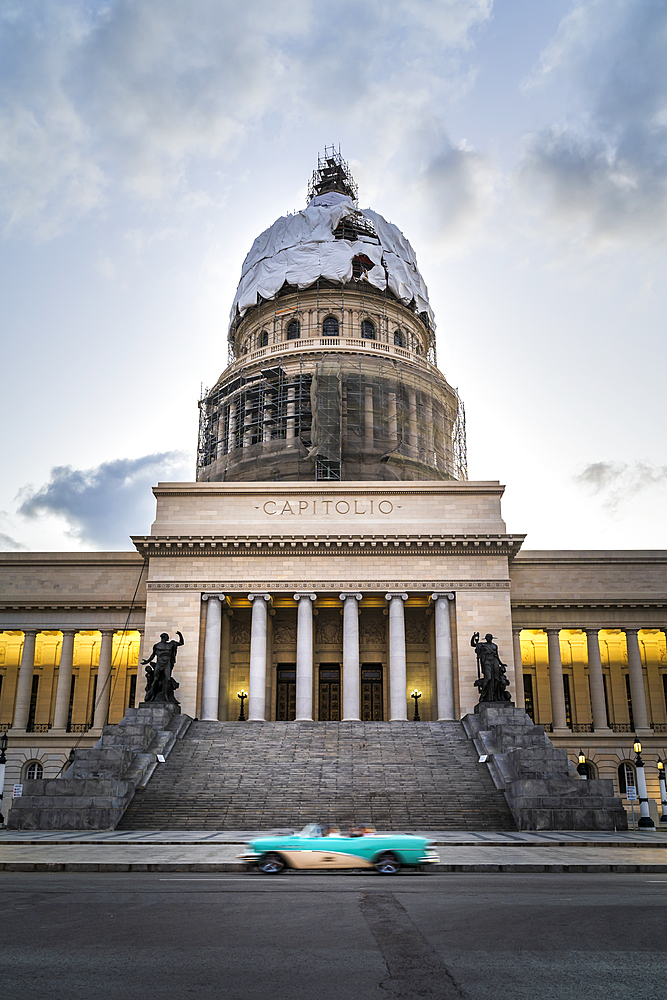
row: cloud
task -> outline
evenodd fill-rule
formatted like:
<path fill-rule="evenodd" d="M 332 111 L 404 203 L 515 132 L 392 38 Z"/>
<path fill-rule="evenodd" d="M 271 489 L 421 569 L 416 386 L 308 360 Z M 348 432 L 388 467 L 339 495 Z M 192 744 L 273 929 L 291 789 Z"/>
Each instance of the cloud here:
<path fill-rule="evenodd" d="M 543 54 L 539 73 L 527 86 L 527 92 L 553 84 L 566 99 L 569 111 L 563 120 L 528 137 L 519 175 L 524 185 L 538 197 L 549 216 L 575 234 L 577 238 L 598 245 L 625 239 L 664 239 L 667 218 L 667 7 L 662 0 L 590 0 L 580 4 L 564 19 L 554 40 Z"/>
<path fill-rule="evenodd" d="M 66 465 L 52 468 L 49 482 L 37 489 L 27 485 L 20 491 L 18 513 L 27 518 L 36 518 L 45 515 L 55 515 L 64 519 L 68 526 L 68 535 L 97 548 L 129 548 L 129 534 L 146 532 L 154 514 L 154 502 L 150 488 L 159 479 L 172 479 L 191 475 L 185 455 L 179 452 L 165 452 L 132 459 L 119 459 L 103 463 L 93 469 L 78 470 Z"/>
<path fill-rule="evenodd" d="M 622 505 L 638 494 L 650 489 L 667 485 L 667 466 L 654 466 L 648 463 L 638 461 L 630 465 L 619 462 L 600 462 L 587 465 L 574 479 L 576 483 L 589 489 L 592 494 L 603 496 L 603 507 L 611 513 L 616 513 Z"/>
<path fill-rule="evenodd" d="M 27 547 L 9 535 L 3 532 L 0 532 L 0 550 L 9 550 L 14 551 L 23 550 Z"/>
<path fill-rule="evenodd" d="M 358 117 L 373 136 L 391 133 L 392 123 L 401 116 L 409 93 L 419 121 L 441 116 L 444 99 L 468 85 L 469 72 L 460 60 L 471 44 L 472 31 L 488 19 L 493 0 L 398 0 L 390 6 L 380 0 L 338 0 L 325 6 L 316 0 L 248 0 L 241 4 L 226 0 L 115 0 L 91 5 L 85 0 L 19 0 L 0 17 L 0 85 L 5 95 L 0 114 L 0 207 L 6 232 L 25 231 L 50 239 L 80 217 L 124 195 L 151 201 L 195 191 L 202 162 L 229 163 L 258 126 L 275 133 L 299 120 L 341 124 Z M 380 121 L 372 112 L 382 108 Z"/>

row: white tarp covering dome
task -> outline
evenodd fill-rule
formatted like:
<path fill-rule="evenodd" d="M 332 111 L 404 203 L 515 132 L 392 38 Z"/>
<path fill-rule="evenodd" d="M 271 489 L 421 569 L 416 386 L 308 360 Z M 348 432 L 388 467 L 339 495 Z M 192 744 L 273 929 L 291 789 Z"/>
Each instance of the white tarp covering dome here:
<path fill-rule="evenodd" d="M 242 275 L 231 310 L 230 325 L 262 299 L 273 299 L 286 282 L 301 289 L 309 287 L 320 278 L 342 284 L 352 280 L 357 257 L 356 273 L 381 291 L 387 288 L 404 304 L 409 305 L 414 301 L 418 313 L 426 312 L 433 326 L 434 318 L 428 300 L 428 291 L 418 268 L 414 250 L 398 228 L 370 209 L 358 210 L 349 196 L 335 191 L 314 196 L 305 209 L 279 219 L 256 239 L 242 266 Z M 340 225 L 348 218 L 350 225 Z"/>

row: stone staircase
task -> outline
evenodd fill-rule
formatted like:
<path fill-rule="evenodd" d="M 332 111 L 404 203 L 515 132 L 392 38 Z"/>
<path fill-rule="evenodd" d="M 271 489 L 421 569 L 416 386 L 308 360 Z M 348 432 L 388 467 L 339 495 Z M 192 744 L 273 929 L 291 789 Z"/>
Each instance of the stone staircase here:
<path fill-rule="evenodd" d="M 512 830 L 516 828 L 503 794 L 497 790 L 485 764 L 479 764 L 476 750 L 460 722 L 406 723 L 357 722 L 353 723 L 282 723 L 244 724 L 194 721 L 182 740 L 178 740 L 165 764 L 159 765 L 146 788 L 137 790 L 117 829 L 210 830 L 250 830 L 299 827 L 310 821 L 370 824 L 381 830 Z"/>

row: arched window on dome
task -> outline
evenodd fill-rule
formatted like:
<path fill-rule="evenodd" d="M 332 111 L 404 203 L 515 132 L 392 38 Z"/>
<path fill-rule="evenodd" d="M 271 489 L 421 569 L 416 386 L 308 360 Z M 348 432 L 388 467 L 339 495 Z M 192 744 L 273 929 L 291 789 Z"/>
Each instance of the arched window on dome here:
<path fill-rule="evenodd" d="M 287 340 L 291 340 L 300 339 L 300 322 L 295 319 L 289 322 L 287 326 L 286 332 L 286 336 Z"/>
<path fill-rule="evenodd" d="M 376 340 L 376 333 L 375 326 L 372 321 L 368 319 L 363 319 L 361 325 L 361 336 L 363 339 Z"/>
<path fill-rule="evenodd" d="M 399 330 L 395 330 L 393 336 L 394 345 L 403 348 L 405 347 L 405 338 L 403 333 Z"/>
<path fill-rule="evenodd" d="M 636 775 L 635 768 L 632 762 L 628 761 L 623 761 L 619 766 L 618 770 L 619 786 L 620 795 L 625 797 L 628 785 L 636 787 Z"/>
<path fill-rule="evenodd" d="M 43 777 L 43 767 L 40 761 L 33 760 L 28 762 L 24 767 L 24 772 L 23 776 L 25 780 L 39 779 Z"/>
<path fill-rule="evenodd" d="M 322 332 L 324 337 L 339 337 L 339 324 L 338 320 L 335 316 L 329 315 L 324 320 L 322 326 Z"/>
<path fill-rule="evenodd" d="M 263 330 L 259 335 L 258 340 L 258 347 L 264 347 L 268 345 L 269 341 L 269 335 L 267 330 Z"/>

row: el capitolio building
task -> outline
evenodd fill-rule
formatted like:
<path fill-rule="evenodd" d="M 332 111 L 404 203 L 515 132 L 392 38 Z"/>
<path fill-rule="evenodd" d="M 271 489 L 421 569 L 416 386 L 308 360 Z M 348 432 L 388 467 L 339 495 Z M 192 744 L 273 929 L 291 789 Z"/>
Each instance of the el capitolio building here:
<path fill-rule="evenodd" d="M 436 359 L 435 320 L 414 250 L 401 230 L 371 209 L 359 210 L 356 185 L 338 151 L 328 147 L 312 177 L 307 207 L 279 219 L 256 238 L 244 262 L 228 328 L 229 364 L 201 401 L 196 480 L 155 486 L 156 514 L 149 534 L 132 536 L 133 552 L 0 553 L 0 729 L 9 736 L 3 810 L 11 827 L 112 827 L 249 829 L 292 826 L 315 819 L 368 822 L 384 829 L 622 828 L 629 805 L 625 790 L 636 783 L 634 742 L 641 741 L 651 816 L 657 826 L 661 813 L 657 763 L 667 755 L 667 551 L 533 551 L 523 535 L 508 532 L 502 514 L 502 484 L 467 479 L 464 405 Z M 141 707 L 147 681 L 141 664 L 164 633 L 174 640 L 182 633 L 173 671 L 180 714 L 166 701 Z M 512 701 L 475 711 L 480 693 L 474 632 L 493 634 Z M 85 814 L 76 782 L 96 780 L 109 807 Z"/>

